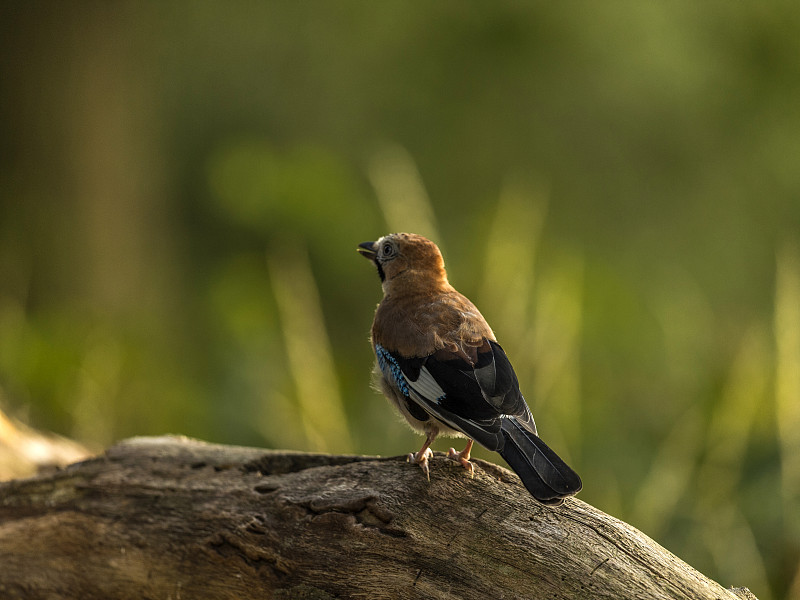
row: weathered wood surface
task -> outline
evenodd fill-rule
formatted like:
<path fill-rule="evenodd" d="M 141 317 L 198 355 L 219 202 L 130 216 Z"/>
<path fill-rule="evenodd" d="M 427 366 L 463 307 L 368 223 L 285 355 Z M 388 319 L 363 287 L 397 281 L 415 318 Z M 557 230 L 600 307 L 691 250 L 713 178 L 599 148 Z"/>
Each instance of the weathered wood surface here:
<path fill-rule="evenodd" d="M 438 454 L 432 462 L 430 483 L 402 458 L 319 455 L 216 445 L 180 438 L 132 438 L 113 447 L 103 455 L 50 474 L 0 484 L 0 598 L 159 599 L 289 599 L 369 598 L 562 599 L 568 598 L 733 600 L 747 596 L 745 590 L 729 591 L 705 577 L 635 529 L 574 498 L 555 509 L 535 503 L 512 472 L 479 460 L 473 480 L 464 469 Z"/>

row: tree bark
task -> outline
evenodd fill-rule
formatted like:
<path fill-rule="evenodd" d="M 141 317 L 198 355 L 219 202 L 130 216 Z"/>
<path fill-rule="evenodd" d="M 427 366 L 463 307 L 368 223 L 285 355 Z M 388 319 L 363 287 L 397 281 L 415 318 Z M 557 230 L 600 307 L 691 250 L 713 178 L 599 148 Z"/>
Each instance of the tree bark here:
<path fill-rule="evenodd" d="M 182 438 L 132 438 L 113 447 L 103 455 L 55 472 L 0 484 L 0 598 L 156 599 L 283 599 L 380 598 L 549 599 L 575 598 L 731 600 L 754 597 L 745 589 L 727 590 L 696 571 L 634 528 L 574 498 L 554 509 L 536 503 L 512 472 L 477 459 L 474 480 L 459 465 L 437 453 L 431 464 L 431 482 L 401 457 L 334 456 L 215 445 Z"/>

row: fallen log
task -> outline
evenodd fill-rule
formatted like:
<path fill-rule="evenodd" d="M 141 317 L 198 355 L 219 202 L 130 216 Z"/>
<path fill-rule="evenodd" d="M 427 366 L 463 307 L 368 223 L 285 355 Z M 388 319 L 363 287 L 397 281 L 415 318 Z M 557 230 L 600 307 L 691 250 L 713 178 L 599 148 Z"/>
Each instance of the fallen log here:
<path fill-rule="evenodd" d="M 554 509 L 536 503 L 511 471 L 477 459 L 474 480 L 460 466 L 437 453 L 431 465 L 431 482 L 401 457 L 338 456 L 215 445 L 179 437 L 126 439 L 99 456 L 55 472 L 0 484 L 0 598 L 161 599 L 275 599 L 388 598 L 540 599 L 575 598 L 731 600 L 755 597 L 744 588 L 727 590 L 695 570 L 634 528 L 575 498 Z"/>

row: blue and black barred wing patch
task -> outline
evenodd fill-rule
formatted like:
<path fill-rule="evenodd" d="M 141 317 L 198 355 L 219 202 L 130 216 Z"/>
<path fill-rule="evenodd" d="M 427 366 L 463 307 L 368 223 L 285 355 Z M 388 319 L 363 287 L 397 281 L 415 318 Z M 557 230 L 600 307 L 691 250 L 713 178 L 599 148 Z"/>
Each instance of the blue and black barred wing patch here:
<path fill-rule="evenodd" d="M 419 370 L 425 359 L 421 358 L 413 359 L 404 359 L 394 355 L 379 344 L 375 344 L 375 350 L 379 367 L 384 377 L 402 396 L 409 414 L 418 420 L 424 422 L 429 420 L 430 415 L 417 400 L 409 385 L 408 376 L 415 378 L 419 376 Z"/>

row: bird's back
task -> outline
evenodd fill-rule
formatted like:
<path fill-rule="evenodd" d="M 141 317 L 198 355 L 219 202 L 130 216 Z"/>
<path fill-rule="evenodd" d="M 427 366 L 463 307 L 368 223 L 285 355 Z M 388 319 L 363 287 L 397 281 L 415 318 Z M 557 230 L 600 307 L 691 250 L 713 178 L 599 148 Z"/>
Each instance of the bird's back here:
<path fill-rule="evenodd" d="M 424 357 L 442 349 L 471 354 L 469 349 L 481 346 L 485 338 L 495 341 L 493 332 L 472 302 L 449 285 L 445 288 L 405 294 L 389 295 L 382 300 L 375 315 L 372 330 L 373 342 L 409 357 Z"/>

